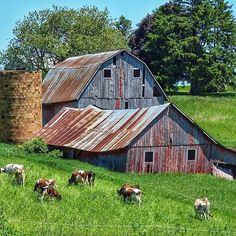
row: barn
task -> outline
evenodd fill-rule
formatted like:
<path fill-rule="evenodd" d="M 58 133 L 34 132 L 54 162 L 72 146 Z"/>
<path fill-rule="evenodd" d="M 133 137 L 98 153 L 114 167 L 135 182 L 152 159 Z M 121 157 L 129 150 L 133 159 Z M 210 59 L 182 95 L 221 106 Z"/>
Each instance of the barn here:
<path fill-rule="evenodd" d="M 130 53 L 124 50 L 113 51 L 68 58 L 68 59 L 54 66 L 47 74 L 43 82 L 42 90 L 43 96 L 43 124 L 46 124 L 62 107 L 83 108 L 93 105 L 102 109 L 119 109 L 142 108 L 164 104 L 164 102 L 168 100 L 164 92 L 153 76 L 146 64 Z"/>
<path fill-rule="evenodd" d="M 70 157 L 84 161 L 113 170 L 125 172 L 140 173 L 166 173 L 170 172 L 195 173 L 210 173 L 212 165 L 219 162 L 225 164 L 230 163 L 231 166 L 236 166 L 236 152 L 226 148 L 219 144 L 187 116 L 173 104 L 167 103 L 161 105 L 135 109 L 103 110 L 91 105 L 85 108 L 69 108 L 65 107 L 45 125 L 38 135 L 44 139 L 49 145 L 63 150 Z"/>

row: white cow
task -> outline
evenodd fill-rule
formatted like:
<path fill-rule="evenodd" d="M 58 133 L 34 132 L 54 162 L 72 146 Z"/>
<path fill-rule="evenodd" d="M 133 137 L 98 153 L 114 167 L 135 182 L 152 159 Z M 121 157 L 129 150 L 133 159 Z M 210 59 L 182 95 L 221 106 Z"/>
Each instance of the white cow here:
<path fill-rule="evenodd" d="M 17 169 L 22 169 L 20 170 L 24 169 L 24 165 L 18 164 L 9 164 L 1 168 L 0 169 L 0 173 L 2 173 L 15 174 L 15 173 Z"/>

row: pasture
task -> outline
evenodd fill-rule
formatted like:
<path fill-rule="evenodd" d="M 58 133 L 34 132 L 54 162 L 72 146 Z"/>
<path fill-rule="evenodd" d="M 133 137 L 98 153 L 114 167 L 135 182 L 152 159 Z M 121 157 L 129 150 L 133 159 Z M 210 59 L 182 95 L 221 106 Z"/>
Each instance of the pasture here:
<path fill-rule="evenodd" d="M 128 174 L 112 172 L 107 170 L 74 160 L 66 160 L 53 158 L 46 155 L 29 155 L 19 152 L 14 145 L 0 144 L 0 166 L 10 163 L 19 163 L 25 165 L 26 175 L 26 183 L 25 187 L 16 186 L 10 177 L 3 173 L 0 176 L 0 235 L 127 235 L 236 235 L 236 182 L 218 179 L 208 175 L 162 174 Z M 37 199 L 37 195 L 33 190 L 34 183 L 39 177 L 56 178 L 58 190 L 62 195 L 62 201 L 54 201 L 48 200 L 42 203 Z M 139 184 L 144 193 L 140 207 L 135 204 L 124 203 L 117 195 L 117 190 L 125 182 Z M 93 170 L 96 174 L 95 186 L 91 188 L 79 186 L 66 186 L 71 173 L 75 169 Z M 208 221 L 202 221 L 196 218 L 193 208 L 194 199 L 207 196 L 211 203 L 211 213 L 215 216 Z"/>
<path fill-rule="evenodd" d="M 214 94 L 206 96 L 192 96 L 186 95 L 185 90 L 184 92 L 180 91 L 181 92 L 176 95 L 169 96 L 169 100 L 174 103 L 184 112 L 192 119 L 202 128 L 215 139 L 227 147 L 231 147 L 236 148 L 236 93 L 230 93 Z"/>

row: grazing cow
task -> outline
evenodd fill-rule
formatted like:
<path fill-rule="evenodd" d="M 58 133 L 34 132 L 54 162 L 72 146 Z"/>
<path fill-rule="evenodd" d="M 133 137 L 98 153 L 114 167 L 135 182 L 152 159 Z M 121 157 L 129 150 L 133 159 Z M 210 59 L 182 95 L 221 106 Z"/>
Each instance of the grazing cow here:
<path fill-rule="evenodd" d="M 117 190 L 118 195 L 124 197 L 122 198 L 126 201 L 130 201 L 130 203 L 133 198 L 138 204 L 139 206 L 141 203 L 141 197 L 142 193 L 140 189 L 139 185 L 135 185 L 125 184 L 119 189 L 121 190 Z"/>
<path fill-rule="evenodd" d="M 19 169 L 24 169 L 24 165 L 18 164 L 9 164 L 1 168 L 0 169 L 0 173 L 2 173 L 15 174 L 16 170 Z"/>
<path fill-rule="evenodd" d="M 73 184 L 78 185 L 76 184 L 81 183 L 85 185 L 94 186 L 95 177 L 95 173 L 93 171 L 89 171 L 75 170 L 72 174 L 70 179 L 68 180 L 68 184 Z"/>
<path fill-rule="evenodd" d="M 196 199 L 194 204 L 194 208 L 196 215 L 196 216 L 200 216 L 200 218 L 205 220 L 209 219 L 209 216 L 214 217 L 210 214 L 209 210 L 210 206 L 210 203 L 207 198 L 203 198 L 201 199 Z"/>
<path fill-rule="evenodd" d="M 35 185 L 34 187 L 34 191 L 36 191 L 40 194 L 39 195 L 42 202 L 45 196 L 51 197 L 54 201 L 55 198 L 59 200 L 62 198 L 61 196 L 56 189 L 56 181 L 53 179 L 42 179 L 44 178 L 37 180 Z"/>
<path fill-rule="evenodd" d="M 17 184 L 20 185 L 24 186 L 25 178 L 25 173 L 24 169 L 17 168 L 15 172 L 15 179 Z"/>
<path fill-rule="evenodd" d="M 34 191 L 41 191 L 41 192 L 46 188 L 51 185 L 52 186 L 56 187 L 56 183 L 55 179 L 46 179 L 42 178 L 37 180 L 35 185 L 34 187 Z"/>

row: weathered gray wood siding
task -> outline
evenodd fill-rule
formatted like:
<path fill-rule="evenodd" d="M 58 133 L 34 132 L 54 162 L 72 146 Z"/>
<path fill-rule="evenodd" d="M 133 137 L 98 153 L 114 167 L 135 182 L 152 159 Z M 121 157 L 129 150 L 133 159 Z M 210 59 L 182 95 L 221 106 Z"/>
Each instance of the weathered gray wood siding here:
<path fill-rule="evenodd" d="M 78 108 L 86 107 L 91 104 L 104 109 L 125 109 L 125 102 L 128 102 L 128 108 L 140 108 L 163 104 L 164 102 L 164 98 L 160 89 L 158 89 L 160 96 L 154 97 L 153 94 L 153 88 L 156 84 L 152 76 L 149 71 L 143 63 L 124 52 L 123 56 L 120 54 L 116 56 L 116 65 L 113 64 L 113 58 L 103 64 L 92 80 L 83 93 L 78 102 Z M 103 70 L 107 68 L 111 69 L 111 78 L 103 78 Z M 133 77 L 133 69 L 140 69 L 140 77 L 137 78 Z M 142 88 L 144 86 L 144 94 Z"/>
<path fill-rule="evenodd" d="M 43 125 L 47 124 L 53 117 L 56 114 L 64 107 L 69 107 L 76 108 L 78 107 L 78 103 L 77 101 L 74 101 L 70 102 L 59 103 L 49 104 L 43 104 Z"/>
<path fill-rule="evenodd" d="M 205 136 L 201 130 L 194 125 L 185 117 L 174 108 L 172 106 L 153 122 L 151 126 L 147 127 L 145 133 L 141 136 L 137 137 L 133 144 L 129 149 L 128 154 L 127 172 L 137 172 L 139 173 L 148 171 L 146 170 L 147 163 L 145 163 L 145 152 L 153 152 L 153 161 L 151 164 L 151 172 L 172 172 L 195 173 L 209 173 L 212 163 L 210 159 L 211 157 L 211 140 Z M 195 150 L 196 155 L 194 160 L 188 160 L 188 150 Z"/>

